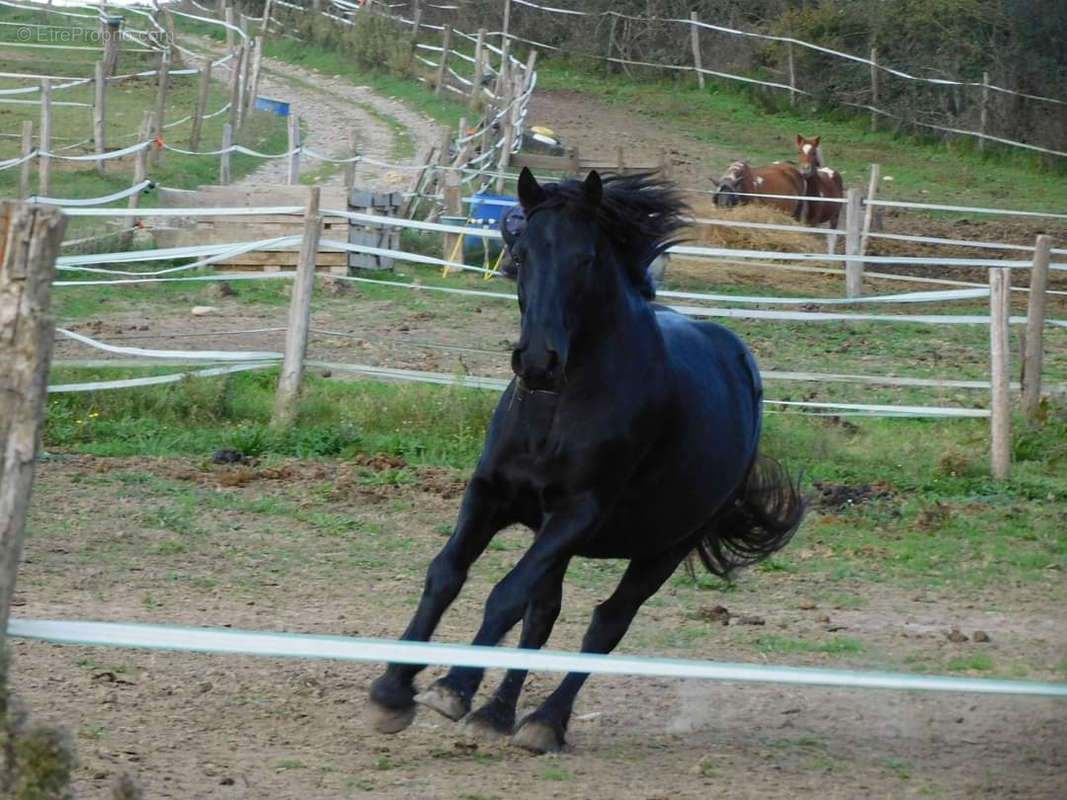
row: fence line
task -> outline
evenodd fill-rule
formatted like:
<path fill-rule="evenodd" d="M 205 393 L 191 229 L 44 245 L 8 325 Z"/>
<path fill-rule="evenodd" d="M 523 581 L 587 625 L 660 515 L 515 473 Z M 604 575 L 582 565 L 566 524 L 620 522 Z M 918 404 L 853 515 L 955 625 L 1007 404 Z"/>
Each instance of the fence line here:
<path fill-rule="evenodd" d="M 728 663 L 622 655 L 610 655 L 365 638 L 186 627 L 153 624 L 55 620 L 10 619 L 8 636 L 85 646 L 127 647 L 190 652 L 419 664 L 447 664 L 467 667 L 703 679 L 853 688 L 964 692 L 1067 698 L 1067 683 L 983 679 Z"/>

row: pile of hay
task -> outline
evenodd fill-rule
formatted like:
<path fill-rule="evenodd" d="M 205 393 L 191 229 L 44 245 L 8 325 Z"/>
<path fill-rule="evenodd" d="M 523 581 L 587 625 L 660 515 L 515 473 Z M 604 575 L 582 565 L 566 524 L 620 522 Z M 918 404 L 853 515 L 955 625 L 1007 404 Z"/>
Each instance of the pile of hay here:
<path fill-rule="evenodd" d="M 825 248 L 824 235 L 795 232 L 701 224 L 697 223 L 687 228 L 684 234 L 691 244 L 713 247 L 725 247 L 735 249 L 772 250 L 790 252 L 823 252 Z M 794 225 L 798 224 L 791 216 L 771 206 L 754 204 L 725 208 L 715 207 L 711 197 L 690 201 L 691 215 L 696 219 L 706 218 L 719 220 Z"/>

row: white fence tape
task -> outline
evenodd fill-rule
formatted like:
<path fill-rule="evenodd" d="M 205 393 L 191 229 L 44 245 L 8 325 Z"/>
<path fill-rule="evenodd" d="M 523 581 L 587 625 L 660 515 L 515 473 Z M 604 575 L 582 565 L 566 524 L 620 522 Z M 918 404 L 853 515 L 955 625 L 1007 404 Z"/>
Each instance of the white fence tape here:
<path fill-rule="evenodd" d="M 190 377 L 212 377 L 277 366 L 278 361 L 274 360 L 180 372 L 157 376 L 101 381 L 48 385 L 47 393 L 73 393 L 161 385 L 179 382 Z"/>
<path fill-rule="evenodd" d="M 87 336 L 62 328 L 57 328 L 56 332 L 70 339 L 103 351 L 123 355 L 169 359 L 179 359 L 209 361 L 227 361 L 256 362 L 277 360 L 282 357 L 282 353 L 261 351 L 165 350 L 110 345 Z"/>
<path fill-rule="evenodd" d="M 87 646 L 125 647 L 186 652 L 237 654 L 271 657 L 319 658 L 379 663 L 442 664 L 467 667 L 722 680 L 852 688 L 962 692 L 1067 698 L 1067 683 L 1017 681 L 727 663 L 621 655 L 580 654 L 557 651 L 415 642 L 363 638 L 109 622 L 17 619 L 9 620 L 8 636 Z"/>

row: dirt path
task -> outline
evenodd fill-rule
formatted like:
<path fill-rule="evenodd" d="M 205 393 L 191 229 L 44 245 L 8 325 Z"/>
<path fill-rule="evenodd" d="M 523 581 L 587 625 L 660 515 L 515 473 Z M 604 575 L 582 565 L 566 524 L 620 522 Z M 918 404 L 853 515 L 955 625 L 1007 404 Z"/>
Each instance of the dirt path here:
<path fill-rule="evenodd" d="M 349 130 L 356 130 L 359 135 L 362 155 L 387 164 L 411 165 L 439 140 L 439 124 L 409 108 L 397 100 L 380 95 L 367 86 L 355 86 L 337 76 L 328 76 L 316 70 L 307 69 L 270 58 L 264 58 L 257 94 L 289 102 L 291 113 L 300 116 L 304 145 L 320 154 L 335 158 L 349 156 Z M 410 171 L 360 163 L 356 170 L 357 181 L 379 188 L 397 189 L 408 186 Z M 254 172 L 237 181 L 235 185 L 285 184 L 287 176 L 288 159 L 270 159 Z M 343 171 L 339 166 L 316 181 L 321 185 L 342 185 Z M 399 135 L 409 138 L 415 153 L 398 157 L 396 153 Z M 304 156 L 301 167 L 303 171 L 317 170 L 324 162 Z M 205 39 L 201 43 L 216 56 L 224 52 L 216 44 Z M 396 129 L 402 125 L 403 134 Z"/>

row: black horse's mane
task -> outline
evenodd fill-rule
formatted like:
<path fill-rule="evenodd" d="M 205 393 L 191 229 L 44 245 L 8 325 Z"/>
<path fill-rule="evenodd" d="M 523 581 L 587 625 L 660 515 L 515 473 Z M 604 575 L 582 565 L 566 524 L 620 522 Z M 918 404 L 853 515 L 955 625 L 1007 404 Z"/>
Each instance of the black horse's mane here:
<path fill-rule="evenodd" d="M 681 240 L 676 235 L 687 223 L 689 209 L 674 184 L 650 172 L 623 175 L 611 174 L 602 177 L 603 197 L 595 209 L 595 223 L 612 245 L 631 282 L 650 298 L 654 294 L 647 269 L 652 261 Z M 527 214 L 573 203 L 588 209 L 589 205 L 585 182 L 575 179 L 569 179 L 561 182 L 542 185 L 547 197 Z"/>

